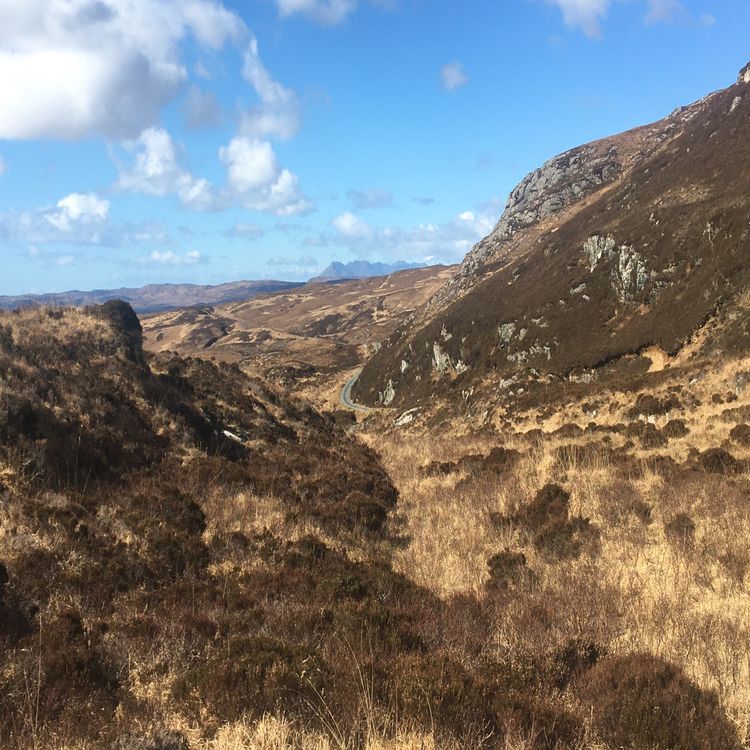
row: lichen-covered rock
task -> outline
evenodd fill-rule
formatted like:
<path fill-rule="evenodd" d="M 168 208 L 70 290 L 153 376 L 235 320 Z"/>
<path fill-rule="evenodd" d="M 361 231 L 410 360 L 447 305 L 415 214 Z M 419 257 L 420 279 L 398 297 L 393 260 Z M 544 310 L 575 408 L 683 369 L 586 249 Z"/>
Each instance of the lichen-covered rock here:
<path fill-rule="evenodd" d="M 614 253 L 616 246 L 616 241 L 611 236 L 603 237 L 598 235 L 594 235 L 587 240 L 584 244 L 583 250 L 588 260 L 591 272 L 593 272 L 601 260 L 610 258 Z"/>
<path fill-rule="evenodd" d="M 612 273 L 613 285 L 621 302 L 633 301 L 636 295 L 643 290 L 651 279 L 651 275 L 642 256 L 631 247 L 623 246 L 619 252 L 617 263 Z"/>

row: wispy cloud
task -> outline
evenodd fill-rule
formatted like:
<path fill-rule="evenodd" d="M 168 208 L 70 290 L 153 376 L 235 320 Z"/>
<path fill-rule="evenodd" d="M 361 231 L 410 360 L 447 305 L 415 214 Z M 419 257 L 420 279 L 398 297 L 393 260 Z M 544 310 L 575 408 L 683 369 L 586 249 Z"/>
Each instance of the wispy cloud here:
<path fill-rule="evenodd" d="M 347 195 L 353 206 L 357 210 L 388 208 L 392 207 L 394 203 L 394 198 L 392 193 L 387 190 L 370 188 L 372 189 L 354 190 L 350 190 Z"/>
<path fill-rule="evenodd" d="M 456 61 L 442 67 L 441 72 L 441 79 L 443 88 L 448 92 L 452 92 L 464 86 L 469 82 L 469 78 L 464 69 L 463 65 L 460 62 Z"/>
<path fill-rule="evenodd" d="M 161 265 L 176 265 L 178 266 L 195 265 L 203 261 L 200 251 L 190 251 L 184 254 L 179 254 L 170 250 L 165 251 L 154 251 L 148 256 L 148 260 L 153 263 Z"/>

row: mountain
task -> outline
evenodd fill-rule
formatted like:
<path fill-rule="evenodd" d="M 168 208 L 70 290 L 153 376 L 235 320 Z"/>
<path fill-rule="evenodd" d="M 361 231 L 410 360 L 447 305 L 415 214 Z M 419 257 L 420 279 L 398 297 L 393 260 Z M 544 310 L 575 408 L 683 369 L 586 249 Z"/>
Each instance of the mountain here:
<path fill-rule="evenodd" d="M 155 352 L 176 352 L 184 356 L 194 356 L 241 364 L 244 368 L 290 385 L 294 383 L 297 389 L 321 384 L 328 388 L 335 373 L 356 367 L 385 339 L 436 292 L 451 276 L 455 268 L 435 266 L 394 273 L 385 277 L 345 280 L 334 283 L 310 283 L 294 289 L 220 305 L 196 305 L 184 309 L 142 316 L 146 349 Z"/>
<path fill-rule="evenodd" d="M 457 274 L 368 361 L 355 389 L 355 397 L 368 404 L 386 403 L 407 407 L 444 397 L 456 403 L 501 403 L 510 392 L 541 393 L 551 382 L 604 379 L 613 368 L 637 361 L 647 370 L 657 359 L 662 367 L 713 353 L 746 351 L 750 343 L 747 290 L 749 285 L 750 207 L 750 65 L 734 84 L 674 113 L 660 122 L 584 146 L 558 156 L 525 178 L 512 193 L 496 229 L 468 254 Z"/>
<path fill-rule="evenodd" d="M 316 282 L 334 281 L 344 279 L 357 279 L 382 276 L 386 276 L 399 271 L 422 268 L 426 265 L 422 263 L 409 263 L 402 261 L 391 264 L 380 262 L 373 263 L 362 260 L 357 260 L 347 263 L 343 263 L 336 261 L 332 262 L 321 274 L 310 280 Z"/>
<path fill-rule="evenodd" d="M 60 307 L 77 307 L 100 304 L 117 299 L 128 302 L 137 313 L 150 313 L 180 308 L 198 304 L 219 304 L 232 301 L 247 299 L 261 294 L 292 289 L 302 284 L 291 282 L 265 281 L 241 281 L 212 286 L 208 285 L 178 284 L 148 285 L 141 288 L 123 288 L 111 290 L 77 291 L 37 295 L 0 296 L 0 309 L 8 310 L 41 305 Z"/>

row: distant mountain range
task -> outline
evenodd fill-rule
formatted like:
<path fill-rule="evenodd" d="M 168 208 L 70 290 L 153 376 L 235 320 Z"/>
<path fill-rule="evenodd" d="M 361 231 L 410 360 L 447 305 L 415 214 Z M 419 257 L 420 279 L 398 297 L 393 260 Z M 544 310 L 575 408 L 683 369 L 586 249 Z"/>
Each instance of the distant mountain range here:
<path fill-rule="evenodd" d="M 47 305 L 65 307 L 75 307 L 99 304 L 115 299 L 126 301 L 140 314 L 159 312 L 200 304 L 218 304 L 246 300 L 261 294 L 289 290 L 303 285 L 301 282 L 267 281 L 241 281 L 212 286 L 188 284 L 172 284 L 150 285 L 139 288 L 123 288 L 111 290 L 75 291 L 38 295 L 28 295 L 0 297 L 0 309 L 12 309 L 37 305 Z"/>
<path fill-rule="evenodd" d="M 389 275 L 396 272 L 426 267 L 424 263 L 409 263 L 402 261 L 391 264 L 379 262 L 372 263 L 361 260 L 356 260 L 348 263 L 343 263 L 336 261 L 332 262 L 321 274 L 310 280 L 314 282 L 322 282 L 349 279 L 358 279 Z"/>
<path fill-rule="evenodd" d="M 248 300 L 262 294 L 287 291 L 301 286 L 306 282 L 289 282 L 273 280 L 241 281 L 215 285 L 175 284 L 153 284 L 138 288 L 123 288 L 107 290 L 75 291 L 34 295 L 0 296 L 0 311 L 39 305 L 46 305 L 62 307 L 77 307 L 100 304 L 115 299 L 127 301 L 139 315 L 161 312 L 197 305 L 213 305 Z M 392 264 L 355 261 L 348 263 L 333 262 L 318 276 L 310 280 L 314 282 L 328 282 L 349 279 L 359 279 L 389 275 L 399 271 L 424 268 L 425 264 L 400 262 Z"/>

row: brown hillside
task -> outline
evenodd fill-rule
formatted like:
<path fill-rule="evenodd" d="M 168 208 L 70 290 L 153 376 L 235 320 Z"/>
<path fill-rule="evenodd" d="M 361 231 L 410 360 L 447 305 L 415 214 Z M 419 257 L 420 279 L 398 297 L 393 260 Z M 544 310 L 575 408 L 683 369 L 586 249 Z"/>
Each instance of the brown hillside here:
<path fill-rule="evenodd" d="M 515 234 L 510 256 L 489 255 L 482 280 L 446 308 L 437 310 L 425 327 L 401 330 L 367 363 L 355 394 L 367 404 L 387 400 L 407 406 L 437 394 L 469 392 L 475 386 L 502 396 L 500 384 L 511 379 L 536 380 L 545 376 L 594 378 L 602 365 L 653 346 L 675 355 L 708 320 L 725 320 L 728 324 L 713 328 L 701 351 L 744 349 L 748 343 L 742 295 L 749 282 L 750 267 L 745 258 L 750 230 L 747 219 L 750 190 L 750 86 L 743 80 L 689 109 L 681 125 L 666 121 L 674 132 L 610 186 L 574 208 Z M 450 299 L 455 281 L 441 294 Z"/>

